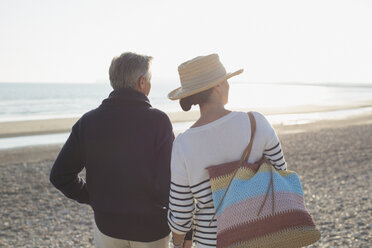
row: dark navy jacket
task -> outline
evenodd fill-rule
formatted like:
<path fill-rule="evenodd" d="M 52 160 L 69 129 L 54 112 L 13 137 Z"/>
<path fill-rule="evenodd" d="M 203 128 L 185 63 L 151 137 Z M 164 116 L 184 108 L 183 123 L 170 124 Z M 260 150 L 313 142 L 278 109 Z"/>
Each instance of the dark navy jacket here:
<path fill-rule="evenodd" d="M 88 204 L 93 208 L 96 224 L 101 232 L 109 236 L 121 239 L 146 242 L 158 240 L 168 235 L 170 231 L 167 222 L 167 211 L 170 181 L 170 161 L 172 145 L 174 138 L 171 124 L 167 115 L 161 111 L 151 107 L 148 98 L 143 94 L 131 89 L 119 89 L 112 92 L 108 98 L 104 100 L 99 107 L 83 115 L 73 127 L 69 137 L 59 154 L 51 170 L 50 179 L 53 185 L 69 198 Z M 86 171 L 86 183 L 78 174 L 84 167 Z"/>

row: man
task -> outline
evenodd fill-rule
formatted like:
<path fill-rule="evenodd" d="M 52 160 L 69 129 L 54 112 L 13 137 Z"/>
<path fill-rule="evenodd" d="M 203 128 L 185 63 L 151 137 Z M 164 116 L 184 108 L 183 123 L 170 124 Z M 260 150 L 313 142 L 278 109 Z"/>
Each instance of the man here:
<path fill-rule="evenodd" d="M 161 111 L 151 107 L 148 97 L 151 87 L 151 77 L 150 66 L 152 57 L 127 52 L 113 59 L 109 71 L 111 85 L 114 89 L 109 96 L 99 107 L 83 115 L 72 128 L 72 132 L 59 154 L 51 170 L 50 179 L 51 183 L 67 197 L 75 200 L 80 203 L 88 204 L 93 208 L 95 221 L 94 232 L 95 243 L 97 247 L 168 247 L 170 231 L 167 222 L 167 211 L 170 182 L 170 162 L 171 150 L 174 137 L 170 121 L 166 114 Z M 84 167 L 86 171 L 86 182 L 77 175 Z"/>

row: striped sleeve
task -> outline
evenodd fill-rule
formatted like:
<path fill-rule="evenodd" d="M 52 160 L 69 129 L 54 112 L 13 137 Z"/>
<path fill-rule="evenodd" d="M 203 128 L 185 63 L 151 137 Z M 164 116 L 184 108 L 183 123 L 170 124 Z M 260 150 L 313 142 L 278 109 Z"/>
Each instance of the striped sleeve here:
<path fill-rule="evenodd" d="M 287 166 L 282 149 L 281 150 L 281 145 L 277 135 L 276 134 L 274 129 L 272 129 L 271 136 L 266 144 L 264 152 L 264 156 L 273 164 L 276 169 L 285 170 L 286 170 Z"/>
<path fill-rule="evenodd" d="M 206 246 L 216 247 L 217 223 L 216 217 L 212 221 L 215 211 L 213 201 L 211 188 L 209 178 L 197 184 L 190 187 L 196 200 L 196 209 L 194 215 L 195 230 L 194 239 L 196 242 L 202 244 Z"/>
<path fill-rule="evenodd" d="M 287 164 L 285 160 L 283 151 L 282 151 L 280 142 L 278 137 L 274 129 L 270 123 L 263 114 L 256 112 L 255 111 L 255 116 L 260 122 L 260 127 L 263 128 L 264 132 L 266 136 L 266 141 L 264 145 L 264 151 L 263 153 L 264 157 L 268 159 L 273 164 L 276 169 L 285 170 L 287 169 Z"/>
<path fill-rule="evenodd" d="M 168 224 L 172 232 L 179 234 L 185 234 L 191 229 L 192 225 L 193 214 L 195 209 L 194 199 L 190 188 L 184 161 L 179 150 L 177 140 L 173 143 L 171 162 L 171 184 L 169 198 Z"/>

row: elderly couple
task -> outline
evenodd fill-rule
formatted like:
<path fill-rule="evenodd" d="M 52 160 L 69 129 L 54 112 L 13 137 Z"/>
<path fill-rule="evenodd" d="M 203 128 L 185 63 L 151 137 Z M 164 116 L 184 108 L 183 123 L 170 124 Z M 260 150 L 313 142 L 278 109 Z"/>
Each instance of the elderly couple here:
<path fill-rule="evenodd" d="M 59 154 L 51 170 L 50 179 L 53 185 L 67 197 L 82 203 L 89 204 L 94 212 L 94 240 L 96 247 L 134 247 L 139 248 L 192 247 L 216 247 L 216 219 L 209 225 L 214 213 L 214 207 L 208 173 L 205 168 L 209 166 L 238 160 L 250 139 L 250 120 L 246 113 L 226 110 L 224 106 L 228 101 L 229 84 L 227 80 L 243 71 L 242 69 L 228 74 L 216 54 L 197 57 L 178 66 L 181 86 L 169 93 L 168 97 L 172 100 L 179 100 L 183 111 L 189 111 L 192 105 L 200 105 L 200 117 L 188 130 L 174 138 L 171 122 L 165 113 L 152 107 L 147 97 L 151 87 L 151 73 L 150 68 L 152 57 L 129 53 L 125 53 L 113 59 L 109 71 L 111 85 L 114 89 L 99 107 L 83 115 L 75 124 L 68 139 Z M 255 162 L 264 155 L 273 161 L 278 169 L 285 169 L 286 165 L 276 132 L 261 113 L 253 112 L 257 125 L 256 136 L 249 162 Z M 86 168 L 86 181 L 77 175 Z"/>

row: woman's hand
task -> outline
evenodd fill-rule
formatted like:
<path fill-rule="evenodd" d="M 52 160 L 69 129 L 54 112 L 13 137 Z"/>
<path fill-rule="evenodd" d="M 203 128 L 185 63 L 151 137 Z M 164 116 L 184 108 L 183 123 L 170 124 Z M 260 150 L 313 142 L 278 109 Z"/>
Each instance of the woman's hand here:
<path fill-rule="evenodd" d="M 185 240 L 183 247 L 184 248 L 191 248 L 193 244 L 192 241 L 193 240 Z"/>
<path fill-rule="evenodd" d="M 193 244 L 192 240 L 188 239 L 185 239 L 185 235 L 180 235 L 172 232 L 172 241 L 171 239 L 172 245 L 180 245 L 180 247 L 185 248 L 191 248 Z M 181 247 L 182 242 L 183 244 Z"/>

